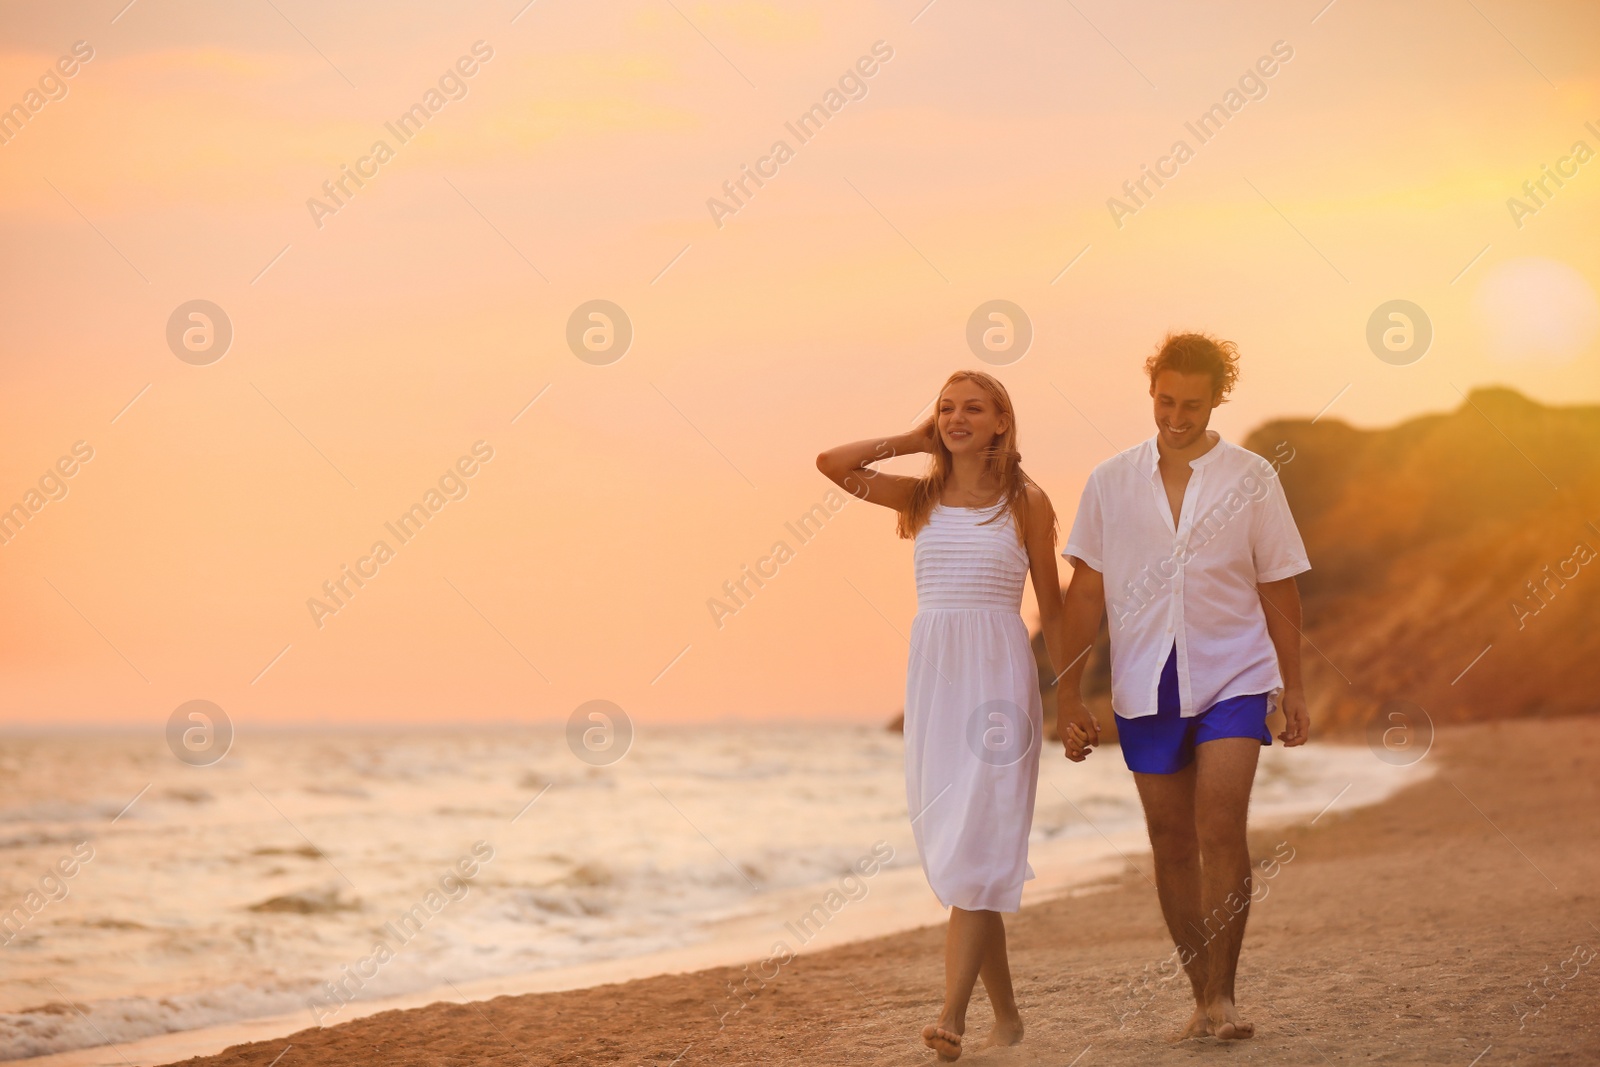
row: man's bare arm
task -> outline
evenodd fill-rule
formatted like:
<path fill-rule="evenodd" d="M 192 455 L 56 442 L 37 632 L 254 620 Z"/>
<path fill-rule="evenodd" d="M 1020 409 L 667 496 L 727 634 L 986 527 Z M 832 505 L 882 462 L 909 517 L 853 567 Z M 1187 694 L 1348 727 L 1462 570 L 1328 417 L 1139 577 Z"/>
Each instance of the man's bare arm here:
<path fill-rule="evenodd" d="M 1082 680 L 1089 653 L 1097 637 L 1105 609 L 1103 575 L 1080 559 L 1069 557 L 1074 567 L 1073 575 L 1063 598 L 1062 612 L 1063 652 L 1068 664 L 1058 679 L 1058 728 L 1070 760 L 1081 761 L 1086 750 L 1099 743 L 1099 723 L 1082 700 Z M 1079 754 L 1075 756 L 1072 727 L 1077 727 Z"/>
<path fill-rule="evenodd" d="M 1302 608 L 1296 579 L 1292 576 L 1278 581 L 1257 584 L 1257 589 L 1263 605 L 1268 631 L 1276 652 L 1284 685 L 1282 708 L 1287 723 L 1278 738 L 1288 747 L 1304 744 L 1309 734 L 1309 716 L 1306 706 L 1301 670 L 1300 647 L 1302 619 Z"/>

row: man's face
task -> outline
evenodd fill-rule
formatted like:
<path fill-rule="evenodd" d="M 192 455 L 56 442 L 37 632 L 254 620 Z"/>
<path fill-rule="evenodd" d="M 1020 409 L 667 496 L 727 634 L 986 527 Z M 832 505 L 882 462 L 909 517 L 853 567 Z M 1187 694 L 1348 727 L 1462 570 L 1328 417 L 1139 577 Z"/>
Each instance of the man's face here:
<path fill-rule="evenodd" d="M 1218 402 L 1210 375 L 1204 372 L 1184 373 L 1168 369 L 1158 373 L 1151 387 L 1154 418 L 1161 441 L 1170 449 L 1181 450 L 1201 441 L 1207 429 L 1211 412 Z"/>

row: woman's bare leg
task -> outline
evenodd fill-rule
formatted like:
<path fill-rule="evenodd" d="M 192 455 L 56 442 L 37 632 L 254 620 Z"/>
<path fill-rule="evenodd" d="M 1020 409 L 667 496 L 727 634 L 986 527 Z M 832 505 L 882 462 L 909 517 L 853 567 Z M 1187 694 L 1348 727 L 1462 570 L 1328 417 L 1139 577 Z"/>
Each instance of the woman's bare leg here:
<path fill-rule="evenodd" d="M 983 1045 L 1014 1045 L 1022 1040 L 1023 1026 L 1013 989 L 1008 959 L 1003 915 L 998 912 L 983 912 L 989 919 L 989 927 L 979 973 L 995 1015 L 995 1025 Z"/>
<path fill-rule="evenodd" d="M 922 1032 L 923 1042 L 938 1053 L 940 1060 L 953 1060 L 959 1057 L 970 997 L 983 961 L 989 929 L 989 919 L 994 913 L 952 907 L 947 931 L 946 946 L 946 993 L 944 1006 L 937 1023 L 925 1027 Z"/>

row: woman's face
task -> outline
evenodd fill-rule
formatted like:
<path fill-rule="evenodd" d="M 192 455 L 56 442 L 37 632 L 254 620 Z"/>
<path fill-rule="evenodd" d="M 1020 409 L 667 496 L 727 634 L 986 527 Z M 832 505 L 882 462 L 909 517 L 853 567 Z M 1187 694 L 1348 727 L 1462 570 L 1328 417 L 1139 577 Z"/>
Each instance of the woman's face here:
<path fill-rule="evenodd" d="M 940 396 L 937 407 L 937 427 L 944 445 L 953 455 L 980 453 L 1008 428 L 1008 422 L 987 392 L 974 381 L 960 380 L 947 387 Z"/>

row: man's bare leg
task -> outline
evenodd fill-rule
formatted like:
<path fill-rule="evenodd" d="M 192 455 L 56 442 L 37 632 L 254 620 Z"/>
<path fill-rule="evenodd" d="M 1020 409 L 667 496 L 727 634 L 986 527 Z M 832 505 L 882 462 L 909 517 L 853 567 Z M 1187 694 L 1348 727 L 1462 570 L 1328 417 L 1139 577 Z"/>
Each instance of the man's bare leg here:
<path fill-rule="evenodd" d="M 1016 1045 L 1023 1039 L 1023 1025 L 1015 999 L 1008 959 L 1003 915 L 998 912 L 979 912 L 989 917 L 988 928 L 979 974 L 995 1014 L 995 1024 L 984 1043 L 984 1047 L 996 1045 Z"/>
<path fill-rule="evenodd" d="M 941 1060 L 955 1060 L 960 1056 L 968 1006 L 972 990 L 982 963 L 991 919 L 996 913 L 981 911 L 969 911 L 952 906 L 947 928 L 946 949 L 946 991 L 945 1002 L 938 1021 L 923 1028 L 922 1037 L 924 1044 L 935 1051 Z"/>
<path fill-rule="evenodd" d="M 1156 872 L 1156 884 L 1163 915 L 1190 983 L 1195 1002 L 1194 1012 L 1177 1039 L 1206 1035 L 1212 1031 L 1207 1009 L 1207 946 L 1200 931 L 1202 892 L 1201 854 L 1196 822 L 1196 764 L 1172 774 L 1134 773 L 1146 817 Z"/>
<path fill-rule="evenodd" d="M 1246 831 L 1249 798 L 1262 745 L 1253 738 L 1222 738 L 1197 745 L 1195 764 L 1195 801 L 1202 876 L 1201 895 L 1202 925 L 1207 937 L 1207 976 L 1204 1003 L 1212 1034 L 1225 1040 L 1253 1037 L 1253 1025 L 1238 1018 L 1234 997 L 1235 973 L 1249 910 L 1251 891 L 1251 868 Z"/>

